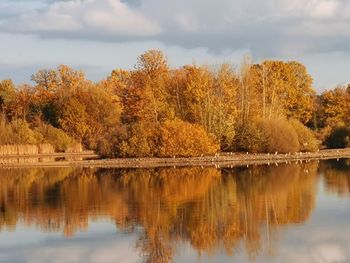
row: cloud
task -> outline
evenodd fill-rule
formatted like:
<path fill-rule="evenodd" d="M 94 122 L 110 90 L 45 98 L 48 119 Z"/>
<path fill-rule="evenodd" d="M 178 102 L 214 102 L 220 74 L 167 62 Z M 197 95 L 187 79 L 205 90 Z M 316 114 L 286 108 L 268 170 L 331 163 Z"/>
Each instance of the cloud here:
<path fill-rule="evenodd" d="M 4 22 L 0 29 L 7 32 L 34 33 L 44 36 L 70 37 L 99 39 L 113 37 L 123 38 L 151 36 L 160 33 L 160 27 L 154 22 L 146 18 L 139 12 L 130 8 L 124 3 L 117 0 L 73 0 L 71 1 L 56 1 L 47 3 L 44 8 L 39 8 L 30 12 L 24 12 L 15 18 L 13 17 Z"/>
<path fill-rule="evenodd" d="M 35 34 L 45 38 L 84 39 L 109 42 L 158 41 L 166 44 L 180 46 L 186 48 L 195 48 L 202 47 L 217 52 L 224 50 L 250 49 L 256 56 L 280 56 L 294 54 L 302 54 L 316 52 L 341 51 L 349 52 L 350 30 L 350 1 L 338 0 L 222 0 L 215 1 L 209 0 L 93 0 L 40 1 L 28 0 L 36 4 L 37 8 L 3 20 L 0 31 Z M 24 1 L 16 2 L 18 7 L 24 5 Z M 8 6 L 14 1 L 5 0 Z"/>
<path fill-rule="evenodd" d="M 141 262 L 139 253 L 134 246 L 136 239 L 135 235 L 131 235 L 125 236 L 118 233 L 114 233 L 111 228 L 109 233 L 97 234 L 89 234 L 76 237 L 70 239 L 66 239 L 51 235 L 38 235 L 43 239 L 37 242 L 33 240 L 27 243 L 16 243 L 16 245 L 11 245 L 4 248 L 0 247 L 0 262 L 17 262 L 40 263 L 54 263 L 84 262 L 89 263 L 97 262 L 110 263 L 114 262 L 125 263 L 134 263 Z M 34 236 L 38 234 L 34 232 Z"/>

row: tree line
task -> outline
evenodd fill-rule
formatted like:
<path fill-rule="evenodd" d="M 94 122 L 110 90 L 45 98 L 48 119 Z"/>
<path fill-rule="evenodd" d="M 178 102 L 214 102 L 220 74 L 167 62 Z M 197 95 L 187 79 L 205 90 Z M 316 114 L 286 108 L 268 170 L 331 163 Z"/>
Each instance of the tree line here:
<path fill-rule="evenodd" d="M 0 80 L 0 144 L 28 144 L 51 143 L 57 151 L 63 151 L 79 142 L 87 149 L 94 150 L 104 156 L 116 157 L 155 156 L 196 156 L 214 154 L 220 151 L 276 152 L 284 153 L 317 150 L 323 144 L 331 147 L 335 144 L 330 138 L 336 132 L 335 141 L 345 147 L 349 141 L 348 128 L 350 124 L 350 87 L 340 87 L 317 96 L 312 86 L 313 81 L 305 66 L 300 63 L 268 60 L 258 64 L 251 62 L 249 58 L 244 59 L 241 66 L 237 67 L 227 64 L 216 66 L 209 66 L 192 64 L 177 68 L 170 68 L 166 57 L 160 50 L 149 50 L 138 57 L 135 67 L 131 70 L 116 69 L 107 78 L 96 83 L 87 79 L 84 73 L 63 65 L 53 70 L 40 70 L 31 77 L 34 85 L 24 84 L 17 86 L 10 80 Z"/>

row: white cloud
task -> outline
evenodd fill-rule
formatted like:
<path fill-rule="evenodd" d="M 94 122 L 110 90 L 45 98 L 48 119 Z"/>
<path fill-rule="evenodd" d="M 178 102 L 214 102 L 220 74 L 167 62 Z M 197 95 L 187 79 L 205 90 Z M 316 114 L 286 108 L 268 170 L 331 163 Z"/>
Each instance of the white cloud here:
<path fill-rule="evenodd" d="M 317 18 L 331 18 L 335 16 L 339 10 L 340 4 L 340 2 L 336 0 L 319 0 L 317 1 L 313 1 L 314 3 L 309 8 L 311 16 L 313 16 Z"/>
<path fill-rule="evenodd" d="M 244 50 L 252 55 L 255 60 L 267 58 L 307 60 L 307 65 L 314 74 L 316 86 L 323 88 L 348 81 L 347 65 L 350 52 L 350 1 L 345 0 L 165 0 L 0 0 L 0 47 L 7 52 L 3 55 L 11 62 L 27 65 L 28 63 L 43 67 L 65 63 L 72 65 L 97 65 L 109 69 L 119 66 L 130 68 L 133 64 L 137 55 L 150 48 L 161 48 L 166 52 L 171 54 L 170 61 L 202 61 L 210 57 L 207 62 L 220 62 L 226 54 Z M 7 69 L 5 75 L 3 65 L 0 71 L 0 77 L 12 75 L 16 78 L 20 74 L 11 67 Z M 105 69 L 93 74 L 99 77 L 106 74 Z M 24 40 L 25 37 L 36 38 L 31 41 Z M 25 68 L 25 76 L 29 75 L 29 69 Z M 312 61 L 308 58 L 318 57 Z M 333 56 L 340 53 L 343 56 Z"/>
<path fill-rule="evenodd" d="M 217 51 L 228 49 L 250 49 L 255 55 L 285 55 L 297 53 L 302 54 L 307 52 L 335 50 L 340 51 L 350 51 L 348 43 L 350 36 L 349 28 L 350 24 L 350 1 L 338 0 L 222 0 L 215 1 L 209 0 L 141 0 L 137 1 L 123 0 L 70 0 L 68 1 L 51 1 L 31 12 L 24 12 L 20 15 L 6 19 L 0 29 L 4 31 L 38 34 L 43 37 L 88 39 L 100 41 L 119 42 L 153 40 L 169 44 L 190 48 L 202 47 Z"/>
<path fill-rule="evenodd" d="M 69 1 L 59 1 L 48 4 L 45 8 L 41 8 L 30 12 L 25 12 L 17 17 L 8 20 L 2 27 L 3 30 L 25 33 L 49 34 L 53 36 L 57 34 L 63 37 L 67 33 L 84 37 L 92 38 L 97 36 L 112 37 L 141 37 L 154 35 L 160 32 L 160 27 L 149 19 L 145 18 L 140 12 L 131 9 L 119 0 L 73 0 Z"/>

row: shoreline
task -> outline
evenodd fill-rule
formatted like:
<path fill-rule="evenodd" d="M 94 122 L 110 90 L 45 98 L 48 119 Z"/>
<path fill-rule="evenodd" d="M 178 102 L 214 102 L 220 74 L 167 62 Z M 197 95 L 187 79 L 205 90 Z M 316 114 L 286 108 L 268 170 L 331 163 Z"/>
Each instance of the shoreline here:
<path fill-rule="evenodd" d="M 13 157 L 0 157 L 0 169 L 5 168 L 58 167 L 78 167 L 101 168 L 146 168 L 169 167 L 213 167 L 222 168 L 255 165 L 264 165 L 288 163 L 294 163 L 332 159 L 350 158 L 350 148 L 347 149 L 321 150 L 319 152 L 309 153 L 279 154 L 267 154 L 263 153 L 257 154 L 231 153 L 224 153 L 214 156 L 194 157 L 184 158 L 180 157 L 170 158 L 155 158 L 151 157 L 143 158 L 129 158 L 107 159 L 79 160 L 73 160 L 49 161 L 45 162 L 44 158 L 70 157 L 81 158 L 95 157 L 98 155 L 90 154 L 61 154 Z M 14 162 L 7 163 L 2 161 L 12 159 L 18 160 L 18 163 Z M 33 163 L 33 159 L 37 159 L 37 161 Z M 30 162 L 25 162 L 27 158 Z"/>

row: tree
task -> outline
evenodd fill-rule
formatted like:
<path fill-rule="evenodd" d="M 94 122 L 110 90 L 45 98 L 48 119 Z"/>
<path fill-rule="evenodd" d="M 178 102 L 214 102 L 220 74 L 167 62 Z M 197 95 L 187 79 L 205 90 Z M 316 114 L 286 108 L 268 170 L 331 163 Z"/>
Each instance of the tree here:
<path fill-rule="evenodd" d="M 37 86 L 35 86 L 39 89 L 40 89 L 44 90 L 48 92 L 52 92 L 56 91 L 59 85 L 59 75 L 58 71 L 54 70 L 43 69 L 41 70 L 31 76 L 31 80 L 35 82 Z"/>
<path fill-rule="evenodd" d="M 155 50 L 151 50 L 139 56 L 137 64 L 136 63 L 134 71 L 115 70 L 107 80 L 112 88 L 120 98 L 123 108 L 122 119 L 124 123 L 133 123 L 139 121 L 153 122 L 159 125 L 159 123 L 171 115 L 171 111 L 167 99 L 167 92 L 166 83 L 168 79 L 168 71 L 169 71 L 166 58 L 161 51 Z"/>
<path fill-rule="evenodd" d="M 143 54 L 138 57 L 138 61 L 135 67 L 138 71 L 132 76 L 136 77 L 136 78 L 134 83 L 140 85 L 140 87 L 143 91 L 141 94 L 141 98 L 144 102 L 143 106 L 144 120 L 149 121 L 153 121 L 158 124 L 161 121 L 165 119 L 169 114 L 168 110 L 169 106 L 167 102 L 167 98 L 166 81 L 167 83 L 169 69 L 167 59 L 161 51 L 157 50 L 149 50 Z"/>
<path fill-rule="evenodd" d="M 58 121 L 60 128 L 79 142 L 82 142 L 89 129 L 88 123 L 88 116 L 86 112 L 85 106 L 80 101 L 73 97 L 64 101 L 60 112 Z"/>
<path fill-rule="evenodd" d="M 0 112 L 2 113 L 3 117 L 6 117 L 8 108 L 10 103 L 15 99 L 16 93 L 15 86 L 11 79 L 7 79 L 9 80 L 4 80 L 0 81 Z"/>
<path fill-rule="evenodd" d="M 311 76 L 307 73 L 305 66 L 300 63 L 296 62 L 290 62 L 286 64 L 289 69 L 290 73 L 289 77 L 290 87 L 287 91 L 286 95 L 284 98 L 284 104 L 286 112 L 287 117 L 295 119 L 299 121 L 305 125 L 312 119 L 315 105 L 315 92 L 312 86 L 313 80 Z"/>
<path fill-rule="evenodd" d="M 344 87 L 338 87 L 333 90 L 327 91 L 321 94 L 321 98 L 320 101 L 322 108 L 320 117 L 323 124 L 323 126 L 329 126 L 333 127 L 345 125 L 350 125 L 350 92 Z"/>
<path fill-rule="evenodd" d="M 232 149 L 232 145 L 234 138 L 238 115 L 238 110 L 236 104 L 237 91 L 239 86 L 239 80 L 237 76 L 234 72 L 231 66 L 227 64 L 222 64 L 217 73 L 215 78 L 214 89 L 214 105 L 213 128 L 209 132 L 213 133 L 217 138 L 223 151 Z"/>
<path fill-rule="evenodd" d="M 293 118 L 298 120 L 305 124 L 309 122 L 313 116 L 315 96 L 315 92 L 312 87 L 312 78 L 307 72 L 305 66 L 297 62 L 272 61 L 268 60 L 258 64 L 245 66 L 245 81 L 242 81 L 242 86 L 244 83 L 244 88 L 239 89 L 246 92 L 239 97 L 244 97 L 243 110 L 244 119 L 247 121 L 255 117 L 263 119 L 271 119 L 277 116 L 282 117 Z"/>
<path fill-rule="evenodd" d="M 176 117 L 188 122 L 201 125 L 208 133 L 214 134 L 224 150 L 228 150 L 232 145 L 235 129 L 236 120 L 238 113 L 236 105 L 236 101 L 237 89 L 240 81 L 229 64 L 224 64 L 216 71 L 206 67 L 199 67 L 195 65 L 186 66 L 173 72 L 170 81 L 171 88 L 169 90 L 169 96 L 172 107 L 173 106 Z"/>

